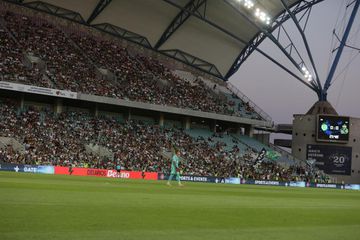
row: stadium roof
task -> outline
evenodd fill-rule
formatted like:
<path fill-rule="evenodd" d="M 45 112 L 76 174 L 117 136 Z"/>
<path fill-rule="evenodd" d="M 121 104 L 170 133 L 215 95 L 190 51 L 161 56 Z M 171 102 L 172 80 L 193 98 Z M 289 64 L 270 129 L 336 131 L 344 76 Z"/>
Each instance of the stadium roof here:
<path fill-rule="evenodd" d="M 11 2 L 16 2 L 38 10 L 44 11 L 85 24 L 89 24 L 95 27 L 161 52 L 208 73 L 226 80 L 237 71 L 240 66 L 262 41 L 266 37 L 263 31 L 272 32 L 290 17 L 284 5 L 289 7 L 294 14 L 305 10 L 322 0 L 199 0 L 82 0 L 45 0 L 41 1 L 25 0 L 7 0 Z"/>

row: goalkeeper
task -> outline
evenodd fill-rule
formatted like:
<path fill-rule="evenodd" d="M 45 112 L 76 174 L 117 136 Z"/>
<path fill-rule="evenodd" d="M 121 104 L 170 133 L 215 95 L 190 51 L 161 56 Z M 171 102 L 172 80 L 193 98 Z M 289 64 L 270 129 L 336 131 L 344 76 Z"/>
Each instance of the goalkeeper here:
<path fill-rule="evenodd" d="M 180 181 L 179 163 L 180 159 L 179 157 L 180 155 L 180 151 L 176 149 L 175 150 L 175 154 L 173 156 L 171 160 L 171 171 L 170 176 L 168 180 L 167 185 L 171 185 L 170 181 L 173 179 L 174 175 L 176 175 L 176 180 L 178 181 L 178 185 L 181 186 L 183 186 Z"/>

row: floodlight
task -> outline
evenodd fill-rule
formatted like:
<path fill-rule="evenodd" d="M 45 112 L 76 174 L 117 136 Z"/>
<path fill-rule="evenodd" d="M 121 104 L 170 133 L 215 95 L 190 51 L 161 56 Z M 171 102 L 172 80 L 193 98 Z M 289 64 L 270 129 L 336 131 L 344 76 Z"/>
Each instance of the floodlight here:
<path fill-rule="evenodd" d="M 244 5 L 246 7 L 249 9 L 253 7 L 254 7 L 254 3 L 250 0 L 245 0 Z"/>
<path fill-rule="evenodd" d="M 262 22 L 267 25 L 269 25 L 271 23 L 271 19 L 267 14 L 266 12 L 261 10 L 260 8 L 256 8 L 254 12 L 254 16 Z M 253 1 L 249 0 L 237 0 L 238 3 L 242 3 L 242 4 L 245 8 L 250 9 L 254 7 L 255 5 Z"/>

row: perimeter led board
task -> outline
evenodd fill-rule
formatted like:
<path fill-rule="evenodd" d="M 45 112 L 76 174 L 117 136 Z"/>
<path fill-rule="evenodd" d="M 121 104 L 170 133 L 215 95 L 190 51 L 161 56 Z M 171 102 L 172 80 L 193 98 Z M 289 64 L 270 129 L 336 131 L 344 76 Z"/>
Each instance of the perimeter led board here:
<path fill-rule="evenodd" d="M 344 143 L 348 142 L 349 138 L 350 128 L 350 122 L 349 117 L 340 116 L 328 115 L 318 115 L 317 130 L 317 139 L 315 140 L 322 142 L 340 142 Z"/>

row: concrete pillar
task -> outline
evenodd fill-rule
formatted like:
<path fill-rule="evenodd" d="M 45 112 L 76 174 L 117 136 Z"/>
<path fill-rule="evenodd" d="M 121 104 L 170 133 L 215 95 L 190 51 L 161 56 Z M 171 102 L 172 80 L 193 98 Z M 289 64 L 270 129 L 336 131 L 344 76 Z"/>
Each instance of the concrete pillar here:
<path fill-rule="evenodd" d="M 20 105 L 20 109 L 23 110 L 24 108 L 24 94 L 21 94 Z"/>
<path fill-rule="evenodd" d="M 128 112 L 126 119 L 127 117 L 127 121 L 130 121 L 131 119 L 131 110 L 129 107 Z"/>
<path fill-rule="evenodd" d="M 248 137 L 253 137 L 254 131 L 254 127 L 251 125 L 247 125 L 245 128 L 245 135 L 250 136 Z"/>
<path fill-rule="evenodd" d="M 235 132 L 237 135 L 241 135 L 242 134 L 242 130 L 240 125 L 237 125 L 235 131 Z"/>
<path fill-rule="evenodd" d="M 164 126 L 164 122 L 165 118 L 163 113 L 160 113 L 159 120 L 159 126 L 163 127 Z"/>
<path fill-rule="evenodd" d="M 99 104 L 95 103 L 94 114 L 95 117 L 98 117 L 99 114 L 98 105 Z"/>
<path fill-rule="evenodd" d="M 63 112 L 63 103 L 62 99 L 56 99 L 55 106 L 55 113 L 59 114 Z"/>
<path fill-rule="evenodd" d="M 191 128 L 191 118 L 190 117 L 186 117 L 184 121 L 184 126 L 185 130 L 187 130 Z"/>
<path fill-rule="evenodd" d="M 216 124 L 217 126 L 217 121 L 215 120 L 213 120 L 210 127 L 210 130 L 215 133 L 217 128 L 217 127 Z"/>

